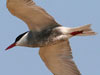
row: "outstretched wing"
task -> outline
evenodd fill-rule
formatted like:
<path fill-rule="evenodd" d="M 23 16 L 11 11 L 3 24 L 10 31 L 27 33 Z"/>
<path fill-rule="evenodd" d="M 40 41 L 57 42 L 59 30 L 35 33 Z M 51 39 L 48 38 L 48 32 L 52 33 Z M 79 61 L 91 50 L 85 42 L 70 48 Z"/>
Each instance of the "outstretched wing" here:
<path fill-rule="evenodd" d="M 37 30 L 38 31 L 42 29 L 50 26 L 54 26 L 58 25 L 54 19 L 53 18 L 53 17 L 48 14 L 45 10 L 38 6 L 31 0 L 7 0 L 7 7 L 10 12 L 15 16 L 23 20 L 28 26 L 30 30 Z"/>
<path fill-rule="evenodd" d="M 40 56 L 45 63 L 48 68 L 49 69 L 50 69 L 53 74 L 56 75 L 81 75 L 77 67 L 72 59 L 72 54 L 70 46 L 68 40 L 64 41 L 60 43 L 58 43 L 54 45 L 43 47 L 40 48 L 40 53 L 39 51 Z"/>

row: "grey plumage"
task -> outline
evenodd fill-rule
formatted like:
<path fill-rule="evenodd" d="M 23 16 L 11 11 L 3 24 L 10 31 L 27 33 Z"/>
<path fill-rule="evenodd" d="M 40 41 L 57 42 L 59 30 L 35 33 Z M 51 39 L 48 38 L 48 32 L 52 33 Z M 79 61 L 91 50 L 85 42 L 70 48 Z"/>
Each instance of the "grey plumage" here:
<path fill-rule="evenodd" d="M 50 28 L 50 26 L 46 28 L 42 29 L 44 30 L 38 31 L 29 31 L 27 38 L 29 46 L 30 45 L 32 45 L 32 47 L 42 47 L 43 46 L 50 45 L 50 43 L 56 42 L 52 40 L 54 39 L 52 38 L 55 38 L 60 35 L 62 35 L 56 32 L 54 32 L 54 30 L 57 31 L 54 29 L 61 26 L 59 25 L 54 25 L 56 26 L 51 26 Z"/>
<path fill-rule="evenodd" d="M 55 21 L 55 19 L 51 16 L 42 8 L 36 5 L 34 1 L 30 0 L 7 0 L 7 7 L 10 12 L 15 16 L 19 18 L 25 22 L 27 24 L 30 31 L 27 32 L 22 34 L 23 35 L 18 36 L 15 42 L 10 46 L 5 50 L 7 50 L 15 46 L 19 46 L 34 47 L 39 47 L 40 49 L 39 53 L 40 55 L 40 56 L 45 63 L 49 70 L 55 75 L 81 75 L 77 67 L 72 59 L 72 54 L 68 39 L 74 36 L 84 36 L 95 35 L 96 33 L 92 31 L 93 30 L 89 27 L 91 26 L 90 24 L 83 26 L 74 28 L 64 27 L 63 27 Z"/>

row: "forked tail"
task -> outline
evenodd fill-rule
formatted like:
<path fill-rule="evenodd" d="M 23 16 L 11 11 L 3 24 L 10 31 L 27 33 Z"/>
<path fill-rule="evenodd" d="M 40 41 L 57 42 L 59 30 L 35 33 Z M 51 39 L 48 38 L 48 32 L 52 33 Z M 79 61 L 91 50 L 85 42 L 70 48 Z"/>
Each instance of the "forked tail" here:
<path fill-rule="evenodd" d="M 96 31 L 95 33 L 90 27 L 91 27 L 91 24 L 87 24 L 89 25 L 86 25 L 74 28 L 71 29 L 71 33 L 70 34 L 74 36 L 76 35 L 81 36 L 85 36 L 96 35 Z"/>

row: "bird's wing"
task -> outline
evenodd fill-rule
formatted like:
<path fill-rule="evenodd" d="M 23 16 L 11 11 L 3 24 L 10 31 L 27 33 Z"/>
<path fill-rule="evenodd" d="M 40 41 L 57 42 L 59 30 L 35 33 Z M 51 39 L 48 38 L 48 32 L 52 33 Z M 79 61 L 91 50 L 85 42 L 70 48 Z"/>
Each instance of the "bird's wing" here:
<path fill-rule="evenodd" d="M 45 63 L 48 68 L 49 69 L 50 69 L 53 74 L 54 72 L 54 75 L 81 75 L 77 67 L 72 59 L 72 55 L 71 48 L 70 49 L 69 41 L 67 40 L 65 41 L 64 41 L 60 43 L 58 43 L 54 45 L 43 47 L 41 47 L 39 52 L 40 56 Z"/>
<path fill-rule="evenodd" d="M 30 30 L 40 30 L 47 27 L 54 26 L 58 25 L 52 16 L 49 15 L 45 10 L 38 6 L 31 0 L 7 0 L 7 7 L 10 12 L 15 16 L 23 20 L 28 26 Z"/>

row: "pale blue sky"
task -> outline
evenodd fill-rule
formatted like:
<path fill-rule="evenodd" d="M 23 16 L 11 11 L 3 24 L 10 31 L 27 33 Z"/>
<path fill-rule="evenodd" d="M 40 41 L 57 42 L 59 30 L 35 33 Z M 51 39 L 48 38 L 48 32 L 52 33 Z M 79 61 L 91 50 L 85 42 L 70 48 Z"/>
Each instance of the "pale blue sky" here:
<path fill-rule="evenodd" d="M 56 19 L 56 21 L 64 26 L 74 27 L 79 26 L 86 24 L 93 24 L 92 26 L 93 30 L 97 32 L 98 34 L 99 35 L 88 37 L 75 37 L 70 39 L 70 43 L 71 45 L 75 63 L 76 63 L 82 75 L 100 75 L 100 33 L 100 0 L 35 0 L 36 3 L 40 6 L 41 6 L 50 14 Z M 42 61 L 39 56 L 38 53 L 39 50 L 37 48 L 33 48 L 15 47 L 8 51 L 5 51 L 5 48 L 13 42 L 18 35 L 28 30 L 28 29 L 24 22 L 13 16 L 9 13 L 6 7 L 6 0 L 0 0 L 0 39 L 0 75 L 52 75 L 52 73 L 47 69 Z"/>

